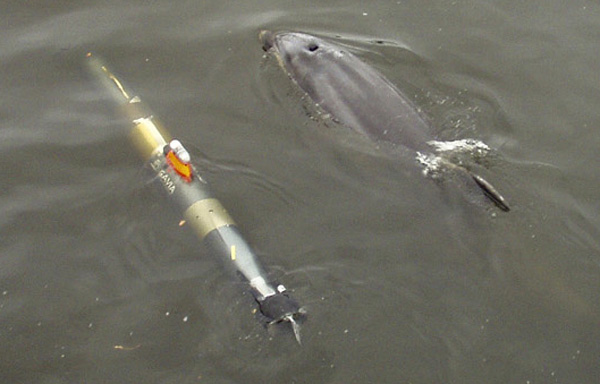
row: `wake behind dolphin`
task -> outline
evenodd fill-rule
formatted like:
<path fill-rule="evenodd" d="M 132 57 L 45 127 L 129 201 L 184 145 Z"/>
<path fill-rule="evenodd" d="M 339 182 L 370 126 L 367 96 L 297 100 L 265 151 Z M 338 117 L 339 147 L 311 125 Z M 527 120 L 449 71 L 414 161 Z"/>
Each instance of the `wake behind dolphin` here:
<path fill-rule="evenodd" d="M 269 31 L 262 31 L 259 36 L 265 51 L 274 53 L 282 66 L 290 76 L 313 100 L 317 104 L 337 121 L 376 141 L 385 141 L 416 151 L 422 161 L 428 154 L 433 156 L 431 143 L 433 139 L 432 127 L 428 119 L 413 102 L 376 70 L 362 61 L 354 55 L 341 47 L 311 35 L 291 32 L 273 33 Z M 485 179 L 461 166 L 446 161 L 445 164 L 460 174 L 465 174 L 470 184 L 474 187 L 481 189 L 484 195 L 504 211 L 510 210 L 503 196 Z"/>

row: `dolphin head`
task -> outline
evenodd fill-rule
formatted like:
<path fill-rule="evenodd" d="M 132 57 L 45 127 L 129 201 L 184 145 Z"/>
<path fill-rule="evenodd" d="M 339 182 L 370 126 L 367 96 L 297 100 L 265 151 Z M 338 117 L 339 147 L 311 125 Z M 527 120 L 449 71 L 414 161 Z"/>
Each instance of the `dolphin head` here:
<path fill-rule="evenodd" d="M 317 76 L 326 56 L 341 53 L 338 48 L 329 44 L 323 40 L 311 35 L 301 33 L 287 32 L 274 33 L 270 31 L 260 31 L 259 38 L 265 51 L 274 53 L 280 64 L 299 85 L 306 90 L 311 86 L 311 82 Z"/>
<path fill-rule="evenodd" d="M 302 33 L 288 32 L 273 33 L 272 31 L 264 30 L 260 32 L 259 37 L 265 51 L 268 51 L 273 48 L 282 56 L 299 57 L 309 58 L 316 55 L 321 45 L 325 43 L 324 41 L 314 36 Z"/>

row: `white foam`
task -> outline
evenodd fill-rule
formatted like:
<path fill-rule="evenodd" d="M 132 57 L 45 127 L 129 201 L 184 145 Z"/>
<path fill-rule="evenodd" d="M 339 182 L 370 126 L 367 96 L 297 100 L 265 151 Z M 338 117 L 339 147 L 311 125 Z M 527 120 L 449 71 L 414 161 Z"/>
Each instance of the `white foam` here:
<path fill-rule="evenodd" d="M 417 161 L 424 166 L 423 170 L 422 172 L 424 176 L 435 178 L 439 175 L 445 162 L 445 161 L 442 157 L 429 153 L 425 153 L 417 152 L 416 157 Z"/>
<path fill-rule="evenodd" d="M 436 152 L 441 153 L 445 152 L 460 153 L 469 153 L 486 154 L 490 151 L 490 147 L 486 144 L 481 141 L 473 139 L 460 139 L 462 140 L 446 141 L 429 141 L 428 144 L 435 148 Z"/>

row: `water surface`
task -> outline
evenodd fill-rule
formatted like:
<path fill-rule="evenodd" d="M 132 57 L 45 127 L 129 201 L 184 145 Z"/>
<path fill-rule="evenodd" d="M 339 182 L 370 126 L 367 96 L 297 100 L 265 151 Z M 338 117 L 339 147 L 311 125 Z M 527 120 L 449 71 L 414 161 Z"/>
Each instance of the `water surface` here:
<path fill-rule="evenodd" d="M 599 159 L 600 89 L 597 74 L 600 9 L 596 1 L 427 1 L 286 3 L 273 1 L 219 2 L 31 2 L 1 5 L 0 76 L 0 156 L 3 187 L 0 199 L 0 376 L 4 383 L 143 382 L 176 383 L 593 383 L 600 374 L 600 328 Z M 261 48 L 256 35 L 263 28 L 297 30 L 337 39 L 407 92 L 431 116 L 438 140 L 476 138 L 495 148 L 481 170 L 505 194 L 513 210 L 507 214 L 469 204 L 458 194 L 423 176 L 406 159 L 385 155 L 347 130 L 317 116 L 305 98 Z M 254 318 L 252 300 L 178 224 L 179 218 L 153 189 L 129 143 L 127 129 L 83 71 L 82 58 L 87 51 L 97 52 L 147 101 L 169 130 L 192 148 L 213 187 L 273 275 L 283 282 L 310 311 L 300 348 L 290 334 L 270 334 Z"/>

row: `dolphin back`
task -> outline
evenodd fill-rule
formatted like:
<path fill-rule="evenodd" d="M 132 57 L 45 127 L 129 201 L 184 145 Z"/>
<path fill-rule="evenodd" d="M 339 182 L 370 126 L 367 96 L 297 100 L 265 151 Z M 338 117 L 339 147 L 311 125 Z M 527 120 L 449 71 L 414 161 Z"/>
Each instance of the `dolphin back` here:
<path fill-rule="evenodd" d="M 417 150 L 425 148 L 427 141 L 431 139 L 431 126 L 428 120 L 413 103 L 410 99 L 392 84 L 379 72 L 342 47 L 310 35 L 299 33 L 284 33 L 271 36 L 271 45 L 280 57 L 280 61 L 295 82 L 324 110 L 341 123 L 376 141 L 385 141 Z"/>

